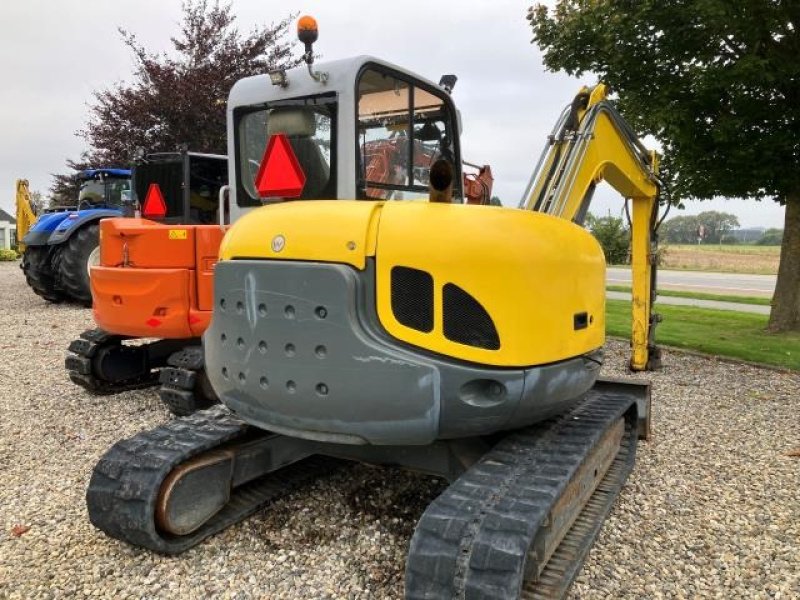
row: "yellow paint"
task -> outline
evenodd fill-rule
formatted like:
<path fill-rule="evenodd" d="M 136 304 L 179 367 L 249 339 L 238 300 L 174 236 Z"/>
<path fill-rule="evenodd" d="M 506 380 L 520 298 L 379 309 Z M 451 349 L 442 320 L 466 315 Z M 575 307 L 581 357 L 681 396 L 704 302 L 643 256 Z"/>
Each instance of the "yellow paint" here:
<path fill-rule="evenodd" d="M 379 320 L 392 336 L 425 349 L 463 360 L 492 366 L 517 367 L 549 363 L 580 355 L 603 345 L 605 332 L 605 264 L 601 248 L 595 239 L 581 227 L 560 219 L 534 212 L 485 206 L 391 202 L 382 209 L 379 227 L 377 266 L 377 295 Z M 447 282 L 457 285 L 475 298 L 492 318 L 500 338 L 500 350 L 481 349 L 448 340 L 442 330 L 442 288 Z M 424 333 L 404 326 L 395 319 L 391 306 L 390 273 L 393 266 L 405 266 L 428 271 L 434 278 L 434 327 L 432 332 Z M 586 329 L 574 331 L 574 314 L 588 311 L 593 321 Z"/>
<path fill-rule="evenodd" d="M 381 203 L 348 201 L 296 201 L 265 206 L 252 211 L 235 222 L 223 239 L 219 254 L 221 261 L 238 257 L 271 258 L 290 260 L 314 260 L 349 264 L 359 269 L 364 269 L 368 253 L 374 254 L 375 249 L 368 239 L 368 232 L 375 229 L 370 224 L 379 214 Z M 277 236 L 283 236 L 283 244 L 276 244 L 273 250 L 273 242 Z"/>
<path fill-rule="evenodd" d="M 169 240 L 184 240 L 188 239 L 188 233 L 186 229 L 169 229 L 168 236 Z"/>

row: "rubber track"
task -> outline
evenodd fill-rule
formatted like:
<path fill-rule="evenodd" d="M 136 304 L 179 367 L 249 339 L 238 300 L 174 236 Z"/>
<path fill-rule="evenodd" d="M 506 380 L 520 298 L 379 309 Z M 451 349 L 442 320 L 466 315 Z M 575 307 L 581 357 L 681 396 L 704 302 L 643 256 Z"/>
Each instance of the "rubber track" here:
<path fill-rule="evenodd" d="M 111 382 L 97 377 L 93 367 L 92 359 L 98 350 L 107 345 L 119 345 L 126 337 L 113 335 L 99 328 L 85 331 L 81 333 L 79 338 L 70 343 L 65 361 L 65 367 L 71 380 L 76 384 L 97 395 L 106 395 L 119 393 L 124 391 L 140 389 L 155 386 L 158 382 L 158 372 L 152 373 L 144 376 L 116 382 Z"/>
<path fill-rule="evenodd" d="M 548 563 L 538 582 L 525 581 L 528 552 L 550 509 L 608 427 L 631 408 L 631 399 L 626 394 L 590 392 L 585 401 L 559 418 L 510 434 L 441 494 L 425 511 L 412 537 L 406 568 L 406 597 L 413 599 L 461 599 L 560 598 L 564 596 L 580 569 L 591 545 L 633 465 L 637 438 L 634 419 L 627 418 L 621 449 L 598 488 Z"/>
<path fill-rule="evenodd" d="M 161 385 L 158 392 L 161 400 L 174 415 L 181 416 L 186 416 L 198 410 L 207 408 L 219 402 L 217 396 L 209 397 L 208 392 L 210 385 L 207 380 L 204 370 L 204 358 L 202 346 L 192 346 L 171 355 L 167 361 L 168 366 L 161 368 L 159 378 Z"/>
<path fill-rule="evenodd" d="M 247 424 L 219 405 L 169 423 L 117 443 L 103 456 L 94 469 L 86 495 L 89 516 L 92 523 L 111 537 L 164 554 L 177 554 L 194 546 L 206 538 L 242 520 L 297 484 L 330 471 L 335 462 L 329 459 L 312 457 L 291 465 L 234 490 L 228 505 L 200 529 L 189 535 L 176 537 L 163 534 L 156 529 L 154 516 L 157 497 L 163 480 L 174 467 L 194 456 L 246 435 L 251 431 Z"/>

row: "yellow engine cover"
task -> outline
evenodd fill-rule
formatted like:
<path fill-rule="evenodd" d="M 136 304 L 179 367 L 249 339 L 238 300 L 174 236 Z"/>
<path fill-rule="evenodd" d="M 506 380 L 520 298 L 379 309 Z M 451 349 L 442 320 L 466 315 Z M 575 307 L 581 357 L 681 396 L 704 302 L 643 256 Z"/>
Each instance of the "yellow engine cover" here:
<path fill-rule="evenodd" d="M 242 217 L 228 232 L 220 249 L 220 259 L 251 258 L 337 262 L 364 269 L 368 257 L 375 257 L 377 312 L 380 322 L 391 336 L 408 344 L 457 359 L 489 366 L 522 367 L 551 363 L 583 354 L 603 346 L 605 327 L 605 264 L 602 249 L 591 234 L 571 222 L 544 214 L 498 207 L 417 202 L 307 201 L 264 207 Z M 499 349 L 480 348 L 446 339 L 443 330 L 442 290 L 447 283 L 455 284 L 474 298 L 490 316 L 499 337 Z M 407 267 L 427 272 L 433 279 L 433 329 L 427 333 L 401 324 L 393 312 L 391 298 L 391 272 L 393 267 Z M 575 326 L 585 316 L 585 326 Z"/>

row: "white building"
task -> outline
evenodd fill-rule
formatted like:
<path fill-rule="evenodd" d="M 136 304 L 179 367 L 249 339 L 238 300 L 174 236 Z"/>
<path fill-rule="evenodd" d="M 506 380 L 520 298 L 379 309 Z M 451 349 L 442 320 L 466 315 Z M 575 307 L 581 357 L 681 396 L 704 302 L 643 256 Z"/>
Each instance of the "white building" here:
<path fill-rule="evenodd" d="M 0 209 L 0 249 L 11 249 L 12 245 L 16 245 L 16 220 L 10 215 L 2 209 Z"/>

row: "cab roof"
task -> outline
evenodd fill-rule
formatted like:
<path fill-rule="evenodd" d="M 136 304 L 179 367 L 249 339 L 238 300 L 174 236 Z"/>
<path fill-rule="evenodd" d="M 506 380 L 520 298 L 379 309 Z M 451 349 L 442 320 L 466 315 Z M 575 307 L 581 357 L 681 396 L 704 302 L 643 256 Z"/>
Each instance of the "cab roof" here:
<path fill-rule="evenodd" d="M 113 177 L 127 178 L 131 177 L 131 172 L 129 169 L 111 168 L 99 168 L 95 169 L 87 169 L 79 172 L 78 179 L 83 180 L 89 180 L 98 178 L 102 175 Z"/>
<path fill-rule="evenodd" d="M 230 110 L 237 107 L 284 99 L 335 92 L 345 99 L 354 96 L 356 79 L 363 68 L 369 65 L 383 66 L 409 78 L 416 80 L 436 89 L 443 89 L 439 85 L 417 74 L 382 59 L 367 55 L 362 55 L 354 57 L 312 64 L 312 69 L 316 72 L 325 72 L 328 76 L 327 83 L 318 82 L 309 75 L 306 64 L 285 71 L 288 84 L 285 88 L 272 84 L 268 73 L 244 78 L 235 83 L 230 92 L 228 106 Z"/>

